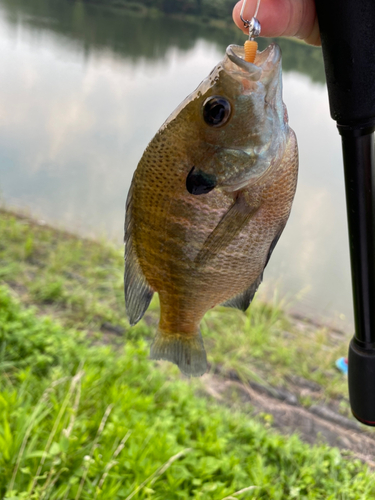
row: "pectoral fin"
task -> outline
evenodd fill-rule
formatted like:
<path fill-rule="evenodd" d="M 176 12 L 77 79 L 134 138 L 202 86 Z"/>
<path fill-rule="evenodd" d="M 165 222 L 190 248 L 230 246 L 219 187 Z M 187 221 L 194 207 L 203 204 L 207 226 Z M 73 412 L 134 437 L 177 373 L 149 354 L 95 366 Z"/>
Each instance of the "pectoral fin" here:
<path fill-rule="evenodd" d="M 135 325 L 142 317 L 147 309 L 154 293 L 152 289 L 149 285 L 142 271 L 134 248 L 133 235 L 132 202 L 132 186 L 128 194 L 126 210 L 125 225 L 125 269 L 124 280 L 125 302 L 127 315 L 131 326 Z"/>
<path fill-rule="evenodd" d="M 222 218 L 216 227 L 208 237 L 196 257 L 195 262 L 196 265 L 205 265 L 221 251 L 225 249 L 241 231 L 258 209 L 250 209 L 239 197 L 228 211 Z"/>

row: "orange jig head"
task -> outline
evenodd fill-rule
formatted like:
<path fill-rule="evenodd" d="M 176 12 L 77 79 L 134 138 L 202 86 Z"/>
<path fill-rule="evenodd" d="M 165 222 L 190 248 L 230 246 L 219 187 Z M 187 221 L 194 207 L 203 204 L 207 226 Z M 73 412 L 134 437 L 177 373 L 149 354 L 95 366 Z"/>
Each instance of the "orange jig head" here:
<path fill-rule="evenodd" d="M 241 19 L 244 24 L 244 27 L 249 29 L 249 39 L 244 44 L 245 57 L 244 58 L 246 62 L 254 63 L 258 46 L 257 42 L 255 42 L 254 37 L 259 36 L 261 29 L 260 23 L 256 17 L 258 13 L 259 8 L 260 0 L 257 1 L 256 10 L 253 17 L 249 20 L 243 18 L 244 11 L 246 3 L 246 0 L 244 0 L 242 6 L 240 14 Z"/>

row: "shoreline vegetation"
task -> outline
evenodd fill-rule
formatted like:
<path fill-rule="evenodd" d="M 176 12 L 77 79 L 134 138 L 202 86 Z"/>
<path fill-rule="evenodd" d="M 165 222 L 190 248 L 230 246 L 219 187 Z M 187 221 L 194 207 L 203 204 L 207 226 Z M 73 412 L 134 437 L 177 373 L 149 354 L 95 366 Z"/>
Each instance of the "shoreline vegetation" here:
<path fill-rule="evenodd" d="M 27 24 L 29 29 L 47 29 L 60 36 L 67 36 L 88 55 L 91 50 L 111 50 L 120 56 L 135 61 L 140 58 L 144 58 L 148 61 L 163 59 L 172 45 L 182 51 L 192 50 L 197 40 L 204 40 L 217 45 L 223 53 L 229 44 L 243 44 L 247 37 L 234 24 L 231 13 L 234 2 L 218 2 L 201 0 L 201 16 L 193 9 L 182 9 L 184 2 L 148 0 L 138 2 L 123 0 L 40 0 L 32 3 L 28 0 L 3 0 L 3 6 L 7 13 L 9 22 L 17 24 L 21 22 Z M 296 71 L 308 76 L 311 80 L 324 85 L 325 75 L 321 50 L 294 39 L 276 39 L 283 51 L 283 72 Z M 274 40 L 259 37 L 259 50 L 262 50 Z M 193 6 L 199 3 L 195 0 L 188 4 Z"/>
<path fill-rule="evenodd" d="M 317 330 L 292 321 L 278 304 L 265 304 L 255 300 L 246 313 L 219 307 L 207 314 L 201 326 L 211 367 L 209 376 L 192 380 L 181 377 L 177 369 L 166 362 L 153 362 L 148 359 L 149 345 L 157 326 L 158 304 L 155 299 L 144 319 L 130 329 L 125 316 L 123 297 L 123 251 L 108 244 L 79 238 L 6 211 L 0 211 L 0 417 L 0 496 L 7 499 L 66 500 L 101 499 L 251 499 L 363 499 L 375 496 L 374 472 L 351 453 L 319 443 L 314 445 L 303 443 L 296 434 L 286 437 L 275 432 L 271 413 L 255 414 L 252 400 L 243 401 L 238 393 L 232 392 L 219 399 L 205 390 L 210 376 L 223 381 L 235 378 L 240 382 L 287 391 L 291 380 L 303 379 L 320 390 L 301 393 L 293 404 L 306 409 L 316 402 L 334 404 L 343 415 L 348 415 L 346 380 L 333 366 L 333 361 L 345 352 L 347 339 L 322 328 Z"/>
<path fill-rule="evenodd" d="M 210 26 L 233 28 L 234 32 L 239 30 L 234 25 L 232 18 L 232 12 L 234 4 L 233 0 L 143 0 L 139 1 L 129 0 L 83 0 L 84 3 L 90 3 L 114 9 L 119 9 L 143 16 L 152 16 L 165 15 L 189 22 L 196 22 Z"/>

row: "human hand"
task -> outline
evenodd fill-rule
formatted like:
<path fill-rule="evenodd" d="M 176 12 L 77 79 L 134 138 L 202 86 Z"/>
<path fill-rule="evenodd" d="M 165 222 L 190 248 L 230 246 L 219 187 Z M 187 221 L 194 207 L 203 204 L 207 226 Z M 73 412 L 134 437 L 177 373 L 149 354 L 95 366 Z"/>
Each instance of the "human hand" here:
<path fill-rule="evenodd" d="M 261 36 L 270 37 L 287 36 L 300 38 L 312 45 L 321 45 L 319 29 L 314 0 L 261 0 L 257 18 L 261 25 Z M 244 31 L 248 31 L 244 27 L 243 23 L 240 18 L 241 7 L 244 0 L 240 0 L 235 6 L 233 10 L 233 17 L 235 24 Z M 256 8 L 256 0 L 247 0 L 243 17 L 249 20 L 252 18 Z"/>

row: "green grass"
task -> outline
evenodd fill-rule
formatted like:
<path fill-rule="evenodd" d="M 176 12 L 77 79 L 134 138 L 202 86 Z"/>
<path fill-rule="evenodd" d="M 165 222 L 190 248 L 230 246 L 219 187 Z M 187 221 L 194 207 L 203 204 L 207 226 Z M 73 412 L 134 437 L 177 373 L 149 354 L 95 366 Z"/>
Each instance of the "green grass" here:
<path fill-rule="evenodd" d="M 172 379 L 148 360 L 148 344 L 142 340 L 128 341 L 120 350 L 109 346 L 89 345 L 81 332 L 67 328 L 20 305 L 5 286 L 0 286 L 0 422 L 0 496 L 9 499 L 65 500 L 104 499 L 206 499 L 221 500 L 230 498 L 269 499 L 368 499 L 375 495 L 375 476 L 357 460 L 344 458 L 338 449 L 304 444 L 296 437 L 282 437 L 252 420 L 250 414 L 217 406 L 213 401 L 195 397 L 200 381 L 180 380 L 175 369 Z"/>
<path fill-rule="evenodd" d="M 284 312 L 278 303 L 268 304 L 255 300 L 246 313 L 242 314 L 237 311 L 218 308 L 206 315 L 202 331 L 208 350 L 216 363 L 229 370 L 234 368 L 243 380 L 258 378 L 272 385 L 279 385 L 292 374 L 300 376 L 317 383 L 326 389 L 321 398 L 330 398 L 338 396 L 347 396 L 347 381 L 335 368 L 335 362 L 338 357 L 346 355 L 349 339 L 343 335 L 341 342 L 333 341 L 328 327 L 312 328 L 301 331 L 293 324 L 293 320 Z"/>
<path fill-rule="evenodd" d="M 123 249 L 114 248 L 107 244 L 80 239 L 6 212 L 0 212 L 0 279 L 15 289 L 26 305 L 35 305 L 40 313 L 47 313 L 58 319 L 65 327 L 85 331 L 88 336 L 101 341 L 103 327 L 109 324 L 124 332 L 123 337 L 107 336 L 105 340 L 120 345 L 127 340 L 151 340 L 154 335 L 159 313 L 157 296 L 153 301 L 143 320 L 135 328 L 130 328 L 125 315 L 123 292 Z M 212 370 L 219 366 L 222 371 L 235 370 L 242 380 L 253 380 L 268 384 L 288 387 L 290 375 L 296 375 L 320 384 L 323 390 L 314 395 L 314 400 L 304 397 L 299 400 L 305 405 L 338 397 L 347 399 L 347 381 L 336 369 L 334 363 L 338 357 L 346 355 L 349 339 L 346 335 L 339 340 L 333 338 L 328 328 L 297 328 L 292 319 L 283 311 L 282 303 L 266 304 L 255 298 L 246 314 L 236 310 L 219 307 L 207 313 L 201 325 L 202 332 Z M 344 414 L 348 414 L 348 405 L 341 404 L 340 408 Z"/>

